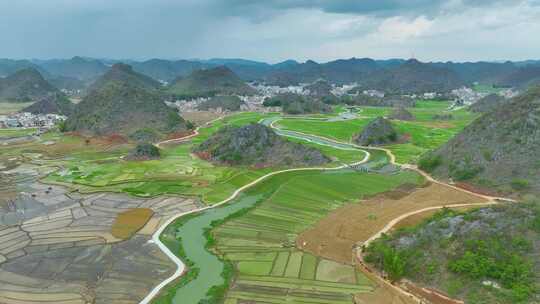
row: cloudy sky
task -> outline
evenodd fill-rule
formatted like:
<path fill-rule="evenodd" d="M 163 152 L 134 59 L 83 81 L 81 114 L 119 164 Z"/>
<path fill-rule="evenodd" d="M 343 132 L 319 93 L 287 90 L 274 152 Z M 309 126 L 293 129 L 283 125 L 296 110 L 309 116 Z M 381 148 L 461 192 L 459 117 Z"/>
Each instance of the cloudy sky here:
<path fill-rule="evenodd" d="M 67 58 L 75 55 L 124 59 L 171 58 L 210 58 L 214 57 L 243 58 L 275 62 L 287 59 L 326 61 L 338 58 L 362 57 L 385 58 L 408 58 L 412 56 L 425 61 L 455 61 L 540 59 L 540 0 L 259 0 L 6 0 L 0 0 L 0 58 Z"/>

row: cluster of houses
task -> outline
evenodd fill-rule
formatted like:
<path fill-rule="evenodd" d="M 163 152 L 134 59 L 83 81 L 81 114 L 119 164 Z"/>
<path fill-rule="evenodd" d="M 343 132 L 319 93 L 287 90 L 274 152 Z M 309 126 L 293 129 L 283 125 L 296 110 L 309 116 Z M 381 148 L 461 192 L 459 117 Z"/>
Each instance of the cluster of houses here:
<path fill-rule="evenodd" d="M 54 114 L 34 114 L 27 112 L 23 112 L 21 113 L 16 113 L 8 115 L 0 115 L 0 128 L 32 128 L 49 129 L 53 127 L 67 118 L 66 116 Z"/>

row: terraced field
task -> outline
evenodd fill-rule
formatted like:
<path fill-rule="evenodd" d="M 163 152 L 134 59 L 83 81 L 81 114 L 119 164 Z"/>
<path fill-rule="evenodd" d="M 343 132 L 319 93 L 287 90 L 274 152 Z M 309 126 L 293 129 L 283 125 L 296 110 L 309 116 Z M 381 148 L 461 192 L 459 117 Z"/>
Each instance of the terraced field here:
<path fill-rule="evenodd" d="M 354 294 L 371 291 L 371 283 L 350 265 L 339 264 L 307 254 L 295 249 L 296 236 L 333 210 L 348 203 L 355 203 L 365 196 L 392 189 L 404 183 L 420 183 L 424 180 L 416 173 L 405 171 L 390 175 L 363 173 L 345 169 L 336 171 L 300 171 L 283 173 L 272 177 L 247 190 L 241 197 L 224 207 L 210 210 L 190 219 L 179 219 L 183 223 L 162 237 L 171 241 L 171 236 L 176 234 L 186 246 L 181 250 L 183 259 L 188 260 L 192 271 L 200 271 L 199 276 L 204 275 L 204 281 L 197 278 L 189 282 L 182 282 L 183 288 L 170 290 L 164 296 L 177 304 L 189 298 L 195 304 L 199 299 L 191 299 L 193 294 L 206 294 L 208 302 L 223 294 L 217 294 L 211 290 L 220 290 L 202 282 L 226 282 L 218 273 L 225 271 L 225 278 L 232 271 L 226 267 L 211 267 L 216 279 L 210 281 L 203 271 L 209 261 L 200 257 L 204 255 L 198 248 L 203 248 L 210 239 L 210 250 L 233 266 L 234 282 L 226 296 L 226 303 L 236 303 L 242 300 L 266 303 L 286 303 L 290 302 L 315 303 L 351 303 Z M 224 208 L 232 208 L 224 221 L 213 222 L 203 219 L 213 216 Z M 205 231 L 212 226 L 217 227 L 205 236 Z M 207 225 L 193 226 L 192 221 L 200 224 L 203 220 Z M 178 243 L 170 242 L 168 246 L 178 248 Z M 195 226 L 199 229 L 198 236 L 193 236 Z M 167 303 L 163 297 L 155 303 Z M 232 207 L 247 204 L 238 209 Z M 192 242 L 195 238 L 200 244 Z"/>

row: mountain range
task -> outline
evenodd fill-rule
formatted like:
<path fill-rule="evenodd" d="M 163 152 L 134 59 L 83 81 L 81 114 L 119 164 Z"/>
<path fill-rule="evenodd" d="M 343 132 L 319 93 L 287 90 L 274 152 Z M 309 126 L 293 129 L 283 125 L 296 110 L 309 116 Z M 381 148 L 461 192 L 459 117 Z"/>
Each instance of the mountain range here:
<path fill-rule="evenodd" d="M 0 77 L 5 77 L 21 69 L 32 67 L 40 72 L 44 78 L 61 87 L 67 84 L 73 85 L 77 80 L 83 89 L 108 70 L 112 64 L 120 62 L 129 63 L 135 71 L 160 81 L 173 82 L 180 77 L 185 77 L 198 70 L 225 66 L 245 81 L 261 81 L 269 84 L 285 86 L 301 83 L 311 83 L 323 78 L 332 83 L 340 84 L 356 82 L 360 85 L 379 85 L 392 82 L 395 77 L 404 78 L 403 83 L 397 84 L 393 90 L 411 87 L 416 90 L 436 88 L 444 90 L 463 84 L 479 83 L 521 87 L 534 83 L 539 79 L 540 62 L 535 60 L 516 62 L 420 62 L 416 60 L 405 60 L 399 59 L 377 60 L 366 58 L 341 59 L 324 63 L 320 63 L 310 60 L 302 63 L 290 60 L 275 64 L 239 59 L 181 60 L 152 59 L 145 61 L 130 61 L 96 59 L 80 57 L 74 57 L 70 59 L 40 60 L 22 60 L 0 59 Z M 434 85 L 425 81 L 433 77 Z"/>

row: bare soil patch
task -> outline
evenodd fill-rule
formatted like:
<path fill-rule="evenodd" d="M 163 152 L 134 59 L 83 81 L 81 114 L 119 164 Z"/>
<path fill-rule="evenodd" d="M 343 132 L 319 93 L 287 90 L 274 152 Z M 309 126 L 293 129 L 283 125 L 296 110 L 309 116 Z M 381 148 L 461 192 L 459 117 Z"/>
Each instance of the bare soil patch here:
<path fill-rule="evenodd" d="M 197 111 L 195 112 L 183 112 L 181 115 L 184 119 L 190 121 L 196 125 L 198 126 L 202 125 L 219 117 L 220 117 L 220 114 L 218 113 L 207 111 Z"/>
<path fill-rule="evenodd" d="M 365 241 L 382 229 L 392 220 L 404 214 L 425 208 L 458 204 L 473 204 L 486 202 L 486 200 L 470 194 L 464 193 L 452 188 L 438 184 L 431 184 L 426 187 L 414 190 L 410 189 L 397 189 L 393 191 L 381 194 L 361 202 L 344 206 L 336 210 L 320 221 L 313 228 L 301 233 L 297 239 L 297 246 L 302 249 L 318 256 L 344 263 L 351 263 L 353 259 L 352 249 L 357 244 Z"/>
<path fill-rule="evenodd" d="M 118 214 L 112 226 L 111 231 L 112 235 L 120 239 L 128 239 L 132 236 L 138 231 L 145 226 L 150 219 L 154 213 L 151 209 L 147 208 L 136 208 Z"/>

